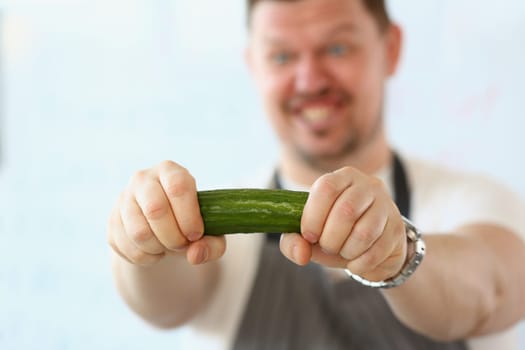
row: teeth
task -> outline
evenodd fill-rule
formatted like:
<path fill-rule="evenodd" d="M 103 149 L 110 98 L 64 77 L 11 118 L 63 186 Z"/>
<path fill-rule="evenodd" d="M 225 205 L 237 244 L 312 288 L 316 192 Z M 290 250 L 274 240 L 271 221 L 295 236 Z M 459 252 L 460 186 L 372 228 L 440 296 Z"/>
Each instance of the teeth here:
<path fill-rule="evenodd" d="M 327 108 L 323 108 L 317 107 L 315 108 L 308 108 L 303 110 L 303 114 L 306 119 L 312 122 L 320 121 L 321 120 L 328 118 L 329 114 L 329 109 Z"/>

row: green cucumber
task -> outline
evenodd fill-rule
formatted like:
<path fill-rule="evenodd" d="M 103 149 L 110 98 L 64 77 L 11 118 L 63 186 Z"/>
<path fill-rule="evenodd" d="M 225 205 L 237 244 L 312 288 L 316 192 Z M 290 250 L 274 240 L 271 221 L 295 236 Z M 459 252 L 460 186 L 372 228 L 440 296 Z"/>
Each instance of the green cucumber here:
<path fill-rule="evenodd" d="M 259 232 L 274 233 L 287 233 L 300 232 L 300 223 L 303 209 L 309 193 L 303 192 L 283 190 L 249 189 L 225 189 L 221 190 L 197 191 L 200 208 L 204 223 L 204 235 L 217 235 L 235 233 L 255 233 Z"/>

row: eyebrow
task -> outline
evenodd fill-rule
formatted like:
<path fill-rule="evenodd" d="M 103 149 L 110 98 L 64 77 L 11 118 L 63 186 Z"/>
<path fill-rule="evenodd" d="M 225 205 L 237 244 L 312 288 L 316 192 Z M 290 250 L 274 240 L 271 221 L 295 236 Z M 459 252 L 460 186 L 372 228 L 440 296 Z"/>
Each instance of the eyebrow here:
<path fill-rule="evenodd" d="M 270 46 L 286 46 L 287 42 L 284 40 L 278 38 L 270 37 L 265 37 L 263 38 L 262 39 L 263 43 Z"/>
<path fill-rule="evenodd" d="M 326 37 L 330 37 L 341 33 L 352 32 L 354 33 L 359 31 L 357 26 L 353 23 L 349 22 L 345 22 L 340 24 L 326 33 L 325 35 Z"/>
<path fill-rule="evenodd" d="M 350 33 L 355 33 L 359 31 L 357 26 L 355 24 L 348 22 L 344 22 L 329 30 L 323 35 L 327 38 L 330 38 L 334 36 L 339 34 Z M 269 36 L 263 38 L 263 43 L 274 46 L 286 46 L 287 44 L 286 40 L 283 40 L 279 38 Z"/>

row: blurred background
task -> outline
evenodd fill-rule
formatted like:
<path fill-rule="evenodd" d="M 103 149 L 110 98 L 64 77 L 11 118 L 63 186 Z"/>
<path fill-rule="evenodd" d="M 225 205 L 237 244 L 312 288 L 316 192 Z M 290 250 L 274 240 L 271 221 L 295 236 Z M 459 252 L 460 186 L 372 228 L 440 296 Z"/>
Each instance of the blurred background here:
<path fill-rule="evenodd" d="M 153 330 L 130 312 L 116 294 L 111 280 L 105 222 L 116 197 L 134 172 L 169 158 L 185 165 L 195 175 L 200 189 L 227 187 L 273 166 L 278 149 L 242 59 L 245 36 L 244 1 L 182 0 L 17 0 L 0 3 L 0 349 L 152 349 L 157 346 L 177 348 L 186 330 L 171 332 Z M 523 160 L 525 119 L 522 106 L 525 95 L 525 2 L 518 0 L 495 2 L 487 0 L 429 0 L 422 2 L 390 0 L 392 16 L 404 26 L 406 43 L 400 73 L 390 82 L 387 116 L 392 143 L 405 153 L 432 159 L 457 168 L 485 172 L 525 196 L 525 164 Z"/>

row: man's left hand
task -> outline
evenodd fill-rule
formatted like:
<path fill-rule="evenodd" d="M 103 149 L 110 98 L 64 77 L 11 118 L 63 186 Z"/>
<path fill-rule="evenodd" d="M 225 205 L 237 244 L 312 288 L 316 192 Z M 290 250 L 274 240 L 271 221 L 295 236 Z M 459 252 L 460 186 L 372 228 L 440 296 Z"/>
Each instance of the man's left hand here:
<path fill-rule="evenodd" d="M 407 245 L 405 227 L 398 209 L 381 180 L 350 167 L 346 167 L 322 176 L 313 185 L 304 209 L 301 221 L 301 234 L 283 234 L 281 238 L 280 249 L 287 258 L 300 265 L 307 264 L 310 260 L 328 267 L 347 268 L 353 273 L 372 281 L 386 280 L 398 274 L 405 262 Z"/>

